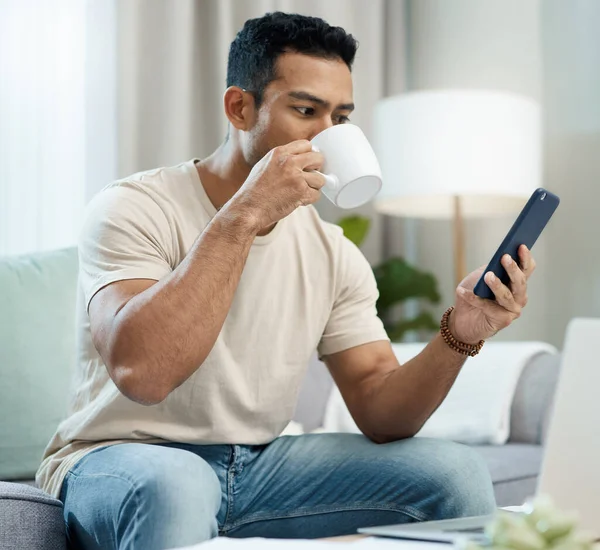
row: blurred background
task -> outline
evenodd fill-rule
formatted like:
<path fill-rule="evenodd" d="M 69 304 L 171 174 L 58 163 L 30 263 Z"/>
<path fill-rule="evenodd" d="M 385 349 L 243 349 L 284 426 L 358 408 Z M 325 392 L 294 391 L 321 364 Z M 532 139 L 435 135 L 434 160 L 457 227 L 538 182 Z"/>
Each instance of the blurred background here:
<path fill-rule="evenodd" d="M 530 155 L 508 160 L 491 140 L 468 154 L 489 159 L 490 182 L 506 162 L 526 167 L 532 175 L 523 190 L 541 186 L 561 196 L 562 204 L 533 250 L 539 266 L 530 283 L 530 302 L 522 318 L 496 338 L 507 340 L 544 340 L 561 347 L 567 322 L 574 316 L 600 316 L 600 14 L 598 0 L 45 0 L 0 0 L 0 257 L 74 246 L 86 202 L 110 181 L 139 171 L 209 155 L 225 137 L 226 122 L 221 105 L 229 44 L 246 19 L 276 10 L 319 16 L 349 31 L 361 42 L 353 70 L 356 110 L 351 121 L 362 127 L 379 154 L 385 137 L 386 155 L 403 152 L 402 140 L 389 139 L 390 128 L 401 128 L 402 117 L 378 122 L 376 114 L 384 99 L 433 91 L 492 91 L 506 98 L 518 98 L 530 107 L 506 132 L 530 131 Z M 336 223 L 349 214 L 359 214 L 371 224 L 361 249 L 375 268 L 391 258 L 403 258 L 417 270 L 431 274 L 440 297 L 434 304 L 421 300 L 406 300 L 393 312 L 396 319 L 413 317 L 425 308 L 436 320 L 453 300 L 456 256 L 452 219 L 408 212 L 383 214 L 370 204 L 352 212 L 341 211 L 323 199 L 317 206 L 323 218 Z M 506 210 L 494 215 L 464 218 L 464 260 L 468 272 L 487 262 L 519 212 Z M 384 188 L 403 189 L 403 178 L 394 179 L 394 166 L 384 172 Z M 460 173 L 448 174 L 447 195 L 460 187 Z M 435 166 L 439 152 L 424 145 L 420 153 Z M 426 102 L 415 115 L 436 120 Z M 468 132 L 455 143 L 456 149 L 470 147 Z M 418 172 L 410 185 L 420 188 Z"/>

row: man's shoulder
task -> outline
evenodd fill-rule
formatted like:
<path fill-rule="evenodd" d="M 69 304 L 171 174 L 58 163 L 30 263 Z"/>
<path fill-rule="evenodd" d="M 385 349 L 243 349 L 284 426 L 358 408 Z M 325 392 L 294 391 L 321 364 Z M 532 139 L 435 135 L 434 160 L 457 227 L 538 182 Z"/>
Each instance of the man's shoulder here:
<path fill-rule="evenodd" d="M 165 192 L 170 194 L 172 192 L 195 186 L 194 173 L 195 169 L 193 160 L 189 160 L 172 166 L 166 166 L 139 171 L 109 183 L 99 192 L 101 193 L 109 190 L 122 189 L 132 189 L 144 192 L 151 195 L 157 193 L 161 194 Z"/>
<path fill-rule="evenodd" d="M 109 183 L 104 187 L 93 197 L 88 206 L 87 211 L 112 212 L 116 214 L 131 215 L 135 212 L 144 212 L 151 216 L 158 213 L 177 219 L 184 218 L 192 211 L 196 217 L 200 216 L 203 209 L 199 208 L 198 180 L 193 159 L 173 166 L 160 167 L 137 172 Z"/>

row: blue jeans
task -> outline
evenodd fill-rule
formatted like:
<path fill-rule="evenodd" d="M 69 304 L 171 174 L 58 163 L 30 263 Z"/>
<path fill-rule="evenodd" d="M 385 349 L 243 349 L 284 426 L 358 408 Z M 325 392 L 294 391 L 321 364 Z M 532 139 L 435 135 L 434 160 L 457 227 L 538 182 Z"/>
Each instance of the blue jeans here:
<path fill-rule="evenodd" d="M 238 537 L 312 538 L 355 533 L 358 527 L 449 518 L 489 513 L 496 507 L 488 469 L 481 457 L 468 447 L 450 442 L 421 438 L 415 438 L 379 445 L 357 434 L 311 434 L 301 436 L 281 437 L 267 445 L 250 446 L 236 445 L 147 444 L 137 443 L 115 445 L 95 450 L 78 462 L 67 475 L 61 493 L 70 544 L 75 549 L 133 549 L 156 550 L 191 545 L 219 535 Z"/>

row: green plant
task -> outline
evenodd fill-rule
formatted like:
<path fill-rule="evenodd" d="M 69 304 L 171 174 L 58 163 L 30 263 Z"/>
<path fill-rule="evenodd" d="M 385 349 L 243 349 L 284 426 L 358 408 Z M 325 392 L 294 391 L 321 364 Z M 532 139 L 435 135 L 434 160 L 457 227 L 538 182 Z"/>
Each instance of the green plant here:
<path fill-rule="evenodd" d="M 578 529 L 577 514 L 570 512 L 566 513 L 556 507 L 550 498 L 544 494 L 524 504 L 523 513 L 517 514 L 500 511 L 492 522 L 486 527 L 485 531 L 488 542 L 483 546 L 467 541 L 462 542 L 458 547 L 464 550 L 592 550 L 594 546 L 592 534 Z"/>
<path fill-rule="evenodd" d="M 437 331 L 440 325 L 430 312 L 424 311 L 412 318 L 396 321 L 392 319 L 392 307 L 411 299 L 418 299 L 437 304 L 441 299 L 435 277 L 430 273 L 421 271 L 412 266 L 401 257 L 393 257 L 374 267 L 373 269 L 380 295 L 377 304 L 378 315 L 382 320 L 389 337 L 394 342 L 400 341 L 407 332 L 420 330 Z M 359 247 L 366 237 L 370 228 L 370 218 L 358 215 L 351 215 L 338 221 L 346 237 Z"/>

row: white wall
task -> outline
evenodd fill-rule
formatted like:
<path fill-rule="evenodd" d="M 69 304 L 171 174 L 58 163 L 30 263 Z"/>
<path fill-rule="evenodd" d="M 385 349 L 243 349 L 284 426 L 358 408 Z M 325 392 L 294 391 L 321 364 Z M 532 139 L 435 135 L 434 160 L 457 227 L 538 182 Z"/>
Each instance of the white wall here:
<path fill-rule="evenodd" d="M 449 2 L 442 0 L 412 0 L 409 5 L 410 67 L 409 86 L 415 88 L 466 87 L 499 89 L 527 95 L 539 100 L 541 92 L 541 69 L 539 0 L 485 0 L 453 0 Z"/>
<path fill-rule="evenodd" d="M 539 0 L 487 0 L 483 2 L 476 0 L 412 0 L 409 4 L 408 89 L 469 88 L 506 90 L 539 100 L 541 96 L 541 50 Z M 416 221 L 415 226 L 417 265 L 434 273 L 438 278 L 443 299 L 436 312 L 440 315 L 454 299 L 454 278 L 452 258 L 451 223 L 442 221 Z M 547 260 L 547 238 L 545 234 L 536 244 L 534 251 L 540 267 L 530 285 L 530 304 L 520 321 L 498 335 L 496 339 L 548 339 L 547 319 L 549 312 L 546 296 L 550 267 Z M 516 216 L 486 221 L 468 221 L 466 226 L 467 240 L 467 266 L 470 272 L 488 261 Z"/>
<path fill-rule="evenodd" d="M 589 316 L 600 317 L 600 34 L 600 2 L 593 0 L 545 0 L 542 5 L 541 16 L 543 27 L 543 73 L 546 134 L 545 138 L 547 183 L 552 189 L 556 189 L 562 200 L 555 222 L 548 230 L 549 273 L 548 320 L 550 340 L 561 344 L 568 319 L 577 316 Z"/>
<path fill-rule="evenodd" d="M 544 174 L 542 185 L 559 194 L 563 201 L 546 231 L 533 248 L 539 268 L 530 282 L 530 303 L 519 321 L 498 335 L 497 339 L 544 339 L 561 347 L 567 322 L 574 316 L 600 316 L 600 108 L 600 3 L 595 0 L 527 0 L 452 0 L 411 0 L 408 4 L 408 89 L 424 89 L 454 87 L 491 88 L 523 94 L 541 102 L 544 110 Z M 451 232 L 448 222 L 415 222 L 417 262 L 420 267 L 433 271 L 440 281 L 444 299 L 438 313 L 452 300 L 453 285 Z M 467 223 L 467 262 L 470 270 L 486 262 L 515 218 L 511 217 L 502 220 Z M 400 238 L 392 244 L 399 254 L 405 250 Z"/>

